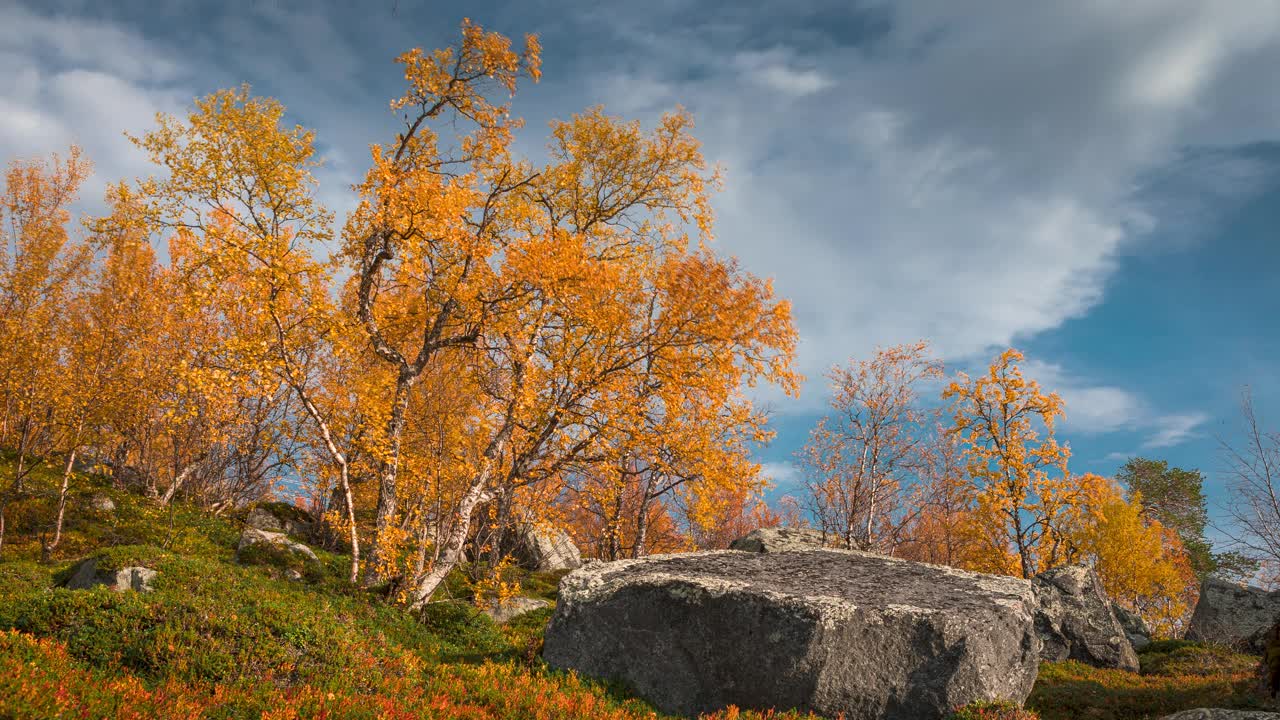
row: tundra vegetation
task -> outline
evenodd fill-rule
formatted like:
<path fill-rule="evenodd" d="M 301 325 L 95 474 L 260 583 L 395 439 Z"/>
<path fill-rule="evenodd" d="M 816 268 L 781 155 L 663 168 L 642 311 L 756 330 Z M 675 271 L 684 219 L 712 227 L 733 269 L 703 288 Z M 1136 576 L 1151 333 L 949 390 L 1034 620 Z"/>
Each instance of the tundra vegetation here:
<path fill-rule="evenodd" d="M 1135 457 L 1115 479 L 1071 472 L 1054 428 L 1067 410 L 1059 397 L 1024 377 L 1012 348 L 978 376 L 948 375 L 924 342 L 894 347 L 831 370 L 831 407 L 797 458 L 806 473 L 802 496 L 765 503 L 768 481 L 751 451 L 773 437 L 754 388 L 771 384 L 794 396 L 803 380 L 793 367 L 797 339 L 788 302 L 714 246 L 711 200 L 721 176 L 703 160 L 690 115 L 677 109 L 648 129 L 594 107 L 551 125 L 543 163 L 514 155 L 520 121 L 510 106 L 520 84 L 540 79 L 541 49 L 532 35 L 520 45 L 467 21 L 453 47 L 401 54 L 405 91 L 390 104 L 404 126 L 395 137 L 372 142 L 367 174 L 352 188 L 354 210 L 340 223 L 317 199 L 315 134 L 285 121 L 284 105 L 239 86 L 196 100 L 187 117 L 162 116 L 130 137 L 155 165 L 155 176 L 110 184 L 103 213 L 74 224 L 71 209 L 92 167 L 80 151 L 11 161 L 0 190 L 0 715 L 8 717 L 262 717 L 654 718 L 627 690 L 548 670 L 537 655 L 548 609 L 497 626 L 478 609 L 519 593 L 554 601 L 557 574 L 522 571 L 511 561 L 517 527 L 564 530 L 588 557 L 608 560 L 718 547 L 762 525 L 811 525 L 841 546 L 1022 578 L 1068 562 L 1092 562 L 1112 599 L 1144 618 L 1161 638 L 1180 635 L 1203 575 L 1275 560 L 1277 518 L 1267 514 L 1278 445 L 1246 404 L 1250 433 L 1230 454 L 1239 488 L 1235 555 L 1210 551 L 1200 474 Z M 1045 667 L 1029 705 L 1045 717 L 1140 718 L 1191 706 L 1251 704 L 1252 665 L 1228 652 L 1170 641 L 1144 650 L 1142 675 L 1064 663 Z M 300 573 L 269 552 L 234 553 L 249 507 L 275 498 L 310 518 L 317 559 Z M 61 588 L 75 560 L 92 555 L 107 569 L 144 565 L 159 572 L 151 593 Z M 1026 712 L 994 705 L 962 709 L 958 717 L 1024 717 Z M 715 718 L 793 717 L 724 710 Z"/>

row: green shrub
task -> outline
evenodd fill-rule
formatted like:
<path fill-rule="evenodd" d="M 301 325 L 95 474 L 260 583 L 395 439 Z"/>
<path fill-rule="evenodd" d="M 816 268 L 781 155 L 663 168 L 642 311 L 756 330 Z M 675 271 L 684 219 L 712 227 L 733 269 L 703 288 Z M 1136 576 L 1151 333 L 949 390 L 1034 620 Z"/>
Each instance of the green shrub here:
<path fill-rule="evenodd" d="M 1187 641 L 1164 641 L 1144 650 L 1140 657 L 1143 675 L 1212 677 L 1216 676 L 1246 674 L 1256 670 L 1259 658 L 1234 652 L 1225 647 L 1199 644 Z"/>
<path fill-rule="evenodd" d="M 1165 664 L 1156 672 L 1141 674 L 1119 670 L 1095 668 L 1075 661 L 1042 664 L 1036 684 L 1026 706 L 1037 711 L 1043 720 L 1074 720 L 1081 717 L 1099 720 L 1143 720 L 1157 718 L 1183 710 L 1202 707 L 1243 708 L 1263 707 L 1263 701 L 1254 693 L 1255 677 L 1248 660 L 1221 665 L 1219 674 L 1168 674 L 1180 664 Z M 1173 646 L 1177 654 L 1201 648 L 1188 646 Z"/>
<path fill-rule="evenodd" d="M 490 618 L 469 602 L 455 601 L 444 601 L 428 603 L 419 614 L 420 621 L 425 628 L 438 638 L 445 647 L 446 658 L 450 660 L 478 660 L 484 657 L 510 653 L 514 649 L 507 637 Z"/>

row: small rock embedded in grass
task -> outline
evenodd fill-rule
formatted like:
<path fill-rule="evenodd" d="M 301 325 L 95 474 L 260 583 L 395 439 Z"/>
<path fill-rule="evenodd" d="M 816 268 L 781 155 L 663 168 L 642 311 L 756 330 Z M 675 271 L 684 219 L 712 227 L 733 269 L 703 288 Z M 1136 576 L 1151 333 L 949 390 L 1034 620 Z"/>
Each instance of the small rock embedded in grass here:
<path fill-rule="evenodd" d="M 156 570 L 140 566 L 132 566 L 115 569 L 101 568 L 100 558 L 94 557 L 85 560 L 75 567 L 66 585 L 68 589 L 76 590 L 87 589 L 101 585 L 122 592 L 129 590 L 140 592 L 149 592 L 153 590 L 151 583 L 159 575 Z"/>

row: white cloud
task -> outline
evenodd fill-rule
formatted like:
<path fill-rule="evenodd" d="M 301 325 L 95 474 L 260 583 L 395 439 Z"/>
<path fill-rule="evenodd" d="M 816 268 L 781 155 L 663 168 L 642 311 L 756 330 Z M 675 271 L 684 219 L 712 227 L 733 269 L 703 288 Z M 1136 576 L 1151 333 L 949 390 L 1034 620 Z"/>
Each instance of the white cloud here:
<path fill-rule="evenodd" d="M 1211 419 L 1207 414 L 1198 412 L 1190 412 L 1170 415 L 1158 418 L 1154 423 L 1156 430 L 1143 444 L 1143 449 L 1154 449 L 1171 447 L 1182 443 L 1196 436 L 1198 428 Z"/>
<path fill-rule="evenodd" d="M 750 31 L 788 19 L 769 15 L 677 30 L 661 11 L 607 16 L 626 55 L 661 59 L 636 71 L 631 63 L 593 64 L 592 102 L 625 103 L 636 95 L 668 106 L 682 100 L 695 112 L 708 155 L 727 169 L 726 190 L 717 200 L 719 243 L 752 270 L 775 278 L 779 293 L 793 300 L 802 335 L 801 369 L 813 379 L 834 362 L 868 355 L 875 346 L 927 338 L 948 361 L 984 356 L 994 347 L 1013 345 L 1086 314 L 1101 301 L 1123 255 L 1136 249 L 1150 233 L 1181 224 L 1148 181 L 1163 168 L 1180 164 L 1187 147 L 1227 147 L 1280 135 L 1280 100 L 1258 99 L 1257 84 L 1280 59 L 1280 4 L 1267 0 L 1226 3 L 1171 2 L 1042 4 L 992 0 L 961 5 L 943 0 L 882 4 L 888 32 L 859 48 L 818 28 L 811 42 L 768 42 L 756 51 Z M 1100 390 L 1079 395 L 1078 406 L 1099 408 L 1089 419 L 1104 427 L 1120 427 L 1133 410 L 1122 393 Z M 793 97 L 761 98 L 760 87 L 795 88 Z M 820 384 L 809 383 L 803 408 L 820 406 Z M 1257 180 L 1245 170 L 1231 192 L 1248 193 Z M 814 3 L 800 3 L 789 18 L 820 14 Z M 800 71 L 814 73 L 811 83 L 793 79 Z"/>
<path fill-rule="evenodd" d="M 799 97 L 814 94 L 834 86 L 835 82 L 816 69 L 797 66 L 791 53 L 781 47 L 766 51 L 751 51 L 739 53 L 734 59 L 734 63 L 748 81 L 785 96 Z M 764 103 L 770 102 L 770 98 L 761 98 Z"/>
<path fill-rule="evenodd" d="M 122 132 L 141 133 L 153 125 L 155 112 L 180 112 L 195 94 L 174 84 L 183 74 L 180 62 L 133 31 L 105 22 L 88 21 L 66 16 L 40 16 L 16 5 L 0 8 L 0 54 L 7 74 L 0 82 L 0 158 L 31 158 L 66 152 L 71 144 L 79 145 L 94 164 L 95 174 L 82 190 L 81 208 L 97 211 L 105 183 L 152 172 L 143 154 L 130 143 Z"/>
<path fill-rule="evenodd" d="M 798 489 L 802 476 L 800 468 L 792 462 L 764 462 L 762 466 L 762 474 L 773 482 L 775 491 L 782 492 Z"/>
<path fill-rule="evenodd" d="M 1102 434 L 1120 431 L 1130 431 L 1145 434 L 1142 449 L 1157 449 L 1175 446 L 1195 437 L 1197 429 L 1210 419 L 1208 414 L 1197 411 L 1189 411 L 1169 413 L 1158 411 L 1136 393 L 1114 386 L 1092 383 L 1086 379 L 1069 375 L 1061 365 L 1030 359 L 1021 364 L 1025 375 L 1040 383 L 1042 390 L 1056 392 L 1062 397 L 1065 408 L 1063 428 L 1071 433 Z M 1113 452 L 1106 460 L 1117 459 Z"/>
<path fill-rule="evenodd" d="M 61 14 L 38 14 L 20 5 L 10 4 L 0 8 L 0 48 L 61 68 L 88 68 L 97 69 L 132 83 L 160 83 L 172 81 L 183 73 L 182 64 L 167 53 L 158 52 L 135 31 L 109 22 L 89 20 Z"/>

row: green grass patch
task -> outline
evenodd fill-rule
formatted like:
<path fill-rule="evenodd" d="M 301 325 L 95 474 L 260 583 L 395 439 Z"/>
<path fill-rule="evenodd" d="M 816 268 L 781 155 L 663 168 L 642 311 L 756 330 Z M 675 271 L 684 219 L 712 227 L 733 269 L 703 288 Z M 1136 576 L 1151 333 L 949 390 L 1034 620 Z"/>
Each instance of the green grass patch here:
<path fill-rule="evenodd" d="M 1152 644 L 1140 654 L 1142 673 L 1096 668 L 1072 661 L 1042 664 L 1036 684 L 1026 705 L 1046 720 L 1073 720 L 1079 718 L 1098 720 L 1141 720 L 1157 718 L 1183 710 L 1205 707 L 1249 709 L 1271 709 L 1256 691 L 1258 658 L 1231 652 L 1222 648 L 1181 641 L 1165 641 Z"/>

